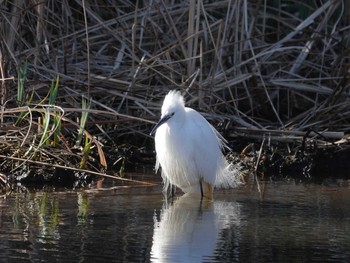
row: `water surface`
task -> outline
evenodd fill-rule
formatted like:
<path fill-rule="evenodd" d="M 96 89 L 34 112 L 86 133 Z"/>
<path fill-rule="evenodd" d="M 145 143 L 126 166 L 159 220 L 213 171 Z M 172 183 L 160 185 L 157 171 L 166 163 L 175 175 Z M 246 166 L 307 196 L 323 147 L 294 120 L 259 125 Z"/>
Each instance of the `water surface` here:
<path fill-rule="evenodd" d="M 0 262 L 202 262 L 350 262 L 350 191 L 348 182 L 343 180 L 318 183 L 298 183 L 292 180 L 273 182 L 260 182 L 260 192 L 255 184 L 234 190 L 216 191 L 212 202 L 189 196 L 179 196 L 172 201 L 166 201 L 161 193 L 161 187 L 149 187 L 98 191 L 94 190 L 57 190 L 25 191 L 0 197 Z"/>

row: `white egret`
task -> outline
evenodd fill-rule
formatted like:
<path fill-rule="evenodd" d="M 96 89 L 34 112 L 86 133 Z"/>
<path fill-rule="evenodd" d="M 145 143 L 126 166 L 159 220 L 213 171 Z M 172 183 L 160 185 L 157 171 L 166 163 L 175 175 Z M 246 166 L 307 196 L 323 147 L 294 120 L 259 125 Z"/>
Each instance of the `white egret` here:
<path fill-rule="evenodd" d="M 165 97 L 161 110 L 161 118 L 152 130 L 151 135 L 155 134 L 155 146 L 157 157 L 156 166 L 156 170 L 161 166 L 164 185 L 164 190 L 167 191 L 170 185 L 174 185 L 178 187 L 185 193 L 195 193 L 210 199 L 212 199 L 213 191 L 213 186 L 227 188 L 236 186 L 239 182 L 238 173 L 226 160 L 222 152 L 223 149 L 226 145 L 226 141 L 210 123 L 199 113 L 193 109 L 185 107 L 183 96 L 177 91 L 170 91 Z"/>

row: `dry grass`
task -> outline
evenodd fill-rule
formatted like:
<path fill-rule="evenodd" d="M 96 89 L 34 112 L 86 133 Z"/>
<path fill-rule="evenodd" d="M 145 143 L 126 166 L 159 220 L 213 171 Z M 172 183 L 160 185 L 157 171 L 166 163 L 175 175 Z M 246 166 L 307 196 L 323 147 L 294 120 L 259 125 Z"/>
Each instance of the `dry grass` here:
<path fill-rule="evenodd" d="M 91 106 L 86 129 L 91 131 L 91 146 L 102 168 L 106 166 L 101 141 L 106 145 L 118 145 L 122 138 L 149 138 L 150 123 L 158 118 L 161 99 L 171 89 L 182 89 L 189 106 L 199 109 L 209 119 L 215 123 L 225 121 L 226 134 L 262 139 L 268 136 L 270 140 L 302 142 L 305 134 L 310 135 L 320 146 L 325 145 L 344 147 L 349 144 L 345 134 L 349 129 L 350 111 L 349 102 L 349 4 L 345 1 L 324 0 L 320 5 L 309 5 L 302 1 L 201 1 L 141 0 L 65 1 L 39 0 L 23 1 L 15 0 L 4 2 L 1 8 L 0 19 L 4 29 L 1 33 L 0 59 L 2 119 L 3 132 L 0 139 L 4 149 L 3 154 L 25 158 L 25 153 L 30 152 L 30 159 L 34 159 L 38 150 L 42 156 L 45 147 L 50 147 L 50 143 L 43 148 L 40 133 L 45 111 L 52 117 L 57 116 L 62 120 L 61 141 L 54 156 L 47 153 L 47 158 L 58 164 L 64 155 L 77 155 L 71 165 L 79 164 L 82 152 L 73 154 L 70 138 L 76 136 L 81 114 L 82 97 L 91 98 Z M 19 106 L 16 100 L 18 76 L 17 69 L 22 68 L 26 62 L 28 66 L 24 90 L 25 96 L 24 104 Z M 59 91 L 54 105 L 45 105 L 51 82 L 60 76 Z M 27 113 L 20 126 L 12 126 L 20 113 Z M 54 122 L 50 122 L 49 138 L 55 132 Z M 90 163 L 89 169 L 101 170 Z M 308 133 L 309 129 L 318 133 Z"/>

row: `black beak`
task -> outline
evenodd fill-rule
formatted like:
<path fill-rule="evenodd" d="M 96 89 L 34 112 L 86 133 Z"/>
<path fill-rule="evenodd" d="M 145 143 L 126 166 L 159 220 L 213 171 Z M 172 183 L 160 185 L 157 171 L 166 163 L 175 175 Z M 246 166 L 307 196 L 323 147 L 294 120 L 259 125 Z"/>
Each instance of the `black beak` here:
<path fill-rule="evenodd" d="M 150 136 L 153 136 L 155 133 L 158 127 L 159 127 L 167 121 L 173 116 L 173 114 L 170 114 L 166 115 L 159 120 L 158 122 L 153 128 L 150 133 Z"/>

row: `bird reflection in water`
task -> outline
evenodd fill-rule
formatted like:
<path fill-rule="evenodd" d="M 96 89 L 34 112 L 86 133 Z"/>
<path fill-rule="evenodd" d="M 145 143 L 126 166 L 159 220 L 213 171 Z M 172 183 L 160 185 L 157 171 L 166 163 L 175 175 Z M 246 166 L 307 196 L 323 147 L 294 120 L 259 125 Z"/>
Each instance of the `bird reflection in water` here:
<path fill-rule="evenodd" d="M 151 262 L 201 262 L 205 259 L 209 259 L 213 257 L 218 243 L 221 231 L 231 226 L 240 224 L 240 208 L 239 204 L 235 202 L 215 201 L 189 194 L 185 194 L 170 204 L 165 203 L 160 214 L 160 218 L 154 217 L 154 226 L 153 243 L 151 253 Z"/>

